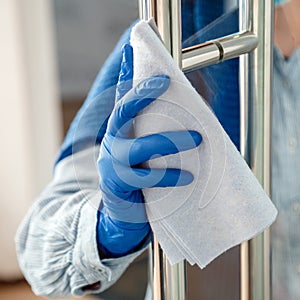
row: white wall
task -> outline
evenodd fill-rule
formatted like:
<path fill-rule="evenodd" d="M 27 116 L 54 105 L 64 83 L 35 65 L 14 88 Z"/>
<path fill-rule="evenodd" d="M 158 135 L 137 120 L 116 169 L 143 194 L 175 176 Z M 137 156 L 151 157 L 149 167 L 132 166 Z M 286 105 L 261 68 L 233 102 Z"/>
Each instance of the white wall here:
<path fill-rule="evenodd" d="M 15 250 L 13 238 L 17 227 L 21 219 L 29 207 L 31 203 L 51 178 L 52 167 L 57 148 L 61 140 L 61 123 L 58 94 L 56 61 L 53 34 L 51 1 L 47 0 L 0 0 L 0 95 L 1 99 L 0 120 L 0 182 L 1 186 L 0 193 L 0 279 L 6 279 L 15 278 L 20 275 L 15 255 Z"/>

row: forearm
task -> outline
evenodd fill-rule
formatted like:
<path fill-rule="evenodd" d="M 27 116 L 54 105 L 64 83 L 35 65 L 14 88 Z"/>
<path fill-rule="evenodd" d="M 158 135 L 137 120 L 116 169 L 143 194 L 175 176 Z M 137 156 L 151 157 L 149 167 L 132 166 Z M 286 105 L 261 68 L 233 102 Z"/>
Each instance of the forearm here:
<path fill-rule="evenodd" d="M 143 249 L 130 255 L 116 259 L 99 259 L 98 246 L 96 235 L 97 217 L 97 211 L 101 198 L 101 194 L 98 188 L 98 181 L 97 170 L 93 159 L 98 152 L 98 148 L 90 148 L 63 160 L 56 168 L 53 181 L 34 204 L 21 224 L 16 237 L 17 253 L 22 271 L 36 294 L 54 297 L 65 297 L 73 295 L 81 295 L 87 293 L 98 293 L 108 288 L 119 278 L 130 263 Z M 100 282 L 96 289 L 90 289 L 85 287 Z"/>

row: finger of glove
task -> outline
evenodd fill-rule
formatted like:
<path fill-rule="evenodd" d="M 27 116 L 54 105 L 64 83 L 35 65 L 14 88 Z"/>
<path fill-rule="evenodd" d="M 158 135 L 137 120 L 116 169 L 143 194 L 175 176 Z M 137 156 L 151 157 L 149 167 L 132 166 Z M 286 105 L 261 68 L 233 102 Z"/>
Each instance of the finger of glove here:
<path fill-rule="evenodd" d="M 137 86 L 129 91 L 123 99 L 124 99 L 114 110 L 110 118 L 108 125 L 108 132 L 114 136 L 124 137 L 124 138 L 128 137 L 132 122 L 134 118 L 138 113 L 155 100 L 167 90 L 170 81 L 168 76 L 163 75 L 154 76 L 141 81 Z"/>
<path fill-rule="evenodd" d="M 125 44 L 122 48 L 122 55 L 123 53 L 121 67 L 118 80 L 116 92 L 116 101 L 120 100 L 132 87 L 133 73 L 133 50 L 132 48 L 129 44 Z"/>
<path fill-rule="evenodd" d="M 178 131 L 174 132 L 163 132 L 135 139 L 122 139 L 108 136 L 110 143 L 110 149 L 113 157 L 124 165 L 133 166 L 151 159 L 188 150 L 198 146 L 202 140 L 202 136 L 197 131 Z"/>
<path fill-rule="evenodd" d="M 189 150 L 196 147 L 200 144 L 202 140 L 202 136 L 196 131 L 178 131 L 176 132 L 164 132 L 157 134 L 150 135 L 133 140 L 128 154 L 126 153 L 123 154 L 122 162 L 125 164 L 134 165 L 144 162 L 150 159 L 177 153 L 181 151 Z M 122 151 L 126 151 L 126 147 L 117 147 Z"/>
<path fill-rule="evenodd" d="M 126 178 L 124 183 L 128 186 L 133 187 L 133 190 L 136 190 L 144 188 L 159 187 L 169 187 L 184 186 L 190 184 L 194 179 L 193 175 L 189 172 L 184 170 L 176 169 L 145 169 L 131 168 L 131 174 L 128 174 L 127 178 Z"/>

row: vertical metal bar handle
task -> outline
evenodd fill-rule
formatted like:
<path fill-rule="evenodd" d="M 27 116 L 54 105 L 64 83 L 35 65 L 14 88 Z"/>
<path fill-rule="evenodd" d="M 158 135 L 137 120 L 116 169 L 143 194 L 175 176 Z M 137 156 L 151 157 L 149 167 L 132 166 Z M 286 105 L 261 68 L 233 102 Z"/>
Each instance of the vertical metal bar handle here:
<path fill-rule="evenodd" d="M 256 176 L 269 195 L 270 193 L 270 155 L 271 133 L 271 106 L 270 102 L 272 87 L 272 65 L 273 41 L 272 37 L 273 7 L 273 0 L 240 0 L 240 31 L 252 33 L 259 38 L 259 47 L 252 53 L 241 57 L 240 69 L 241 119 L 241 151 Z M 270 300 L 271 291 L 270 276 L 270 261 L 269 232 L 266 231 L 251 241 L 241 245 L 241 300 Z M 158 25 L 158 28 L 167 48 L 171 53 L 177 63 L 181 67 L 181 35 L 180 12 L 180 0 L 140 0 L 141 17 L 147 19 L 154 17 Z M 183 264 L 171 267 L 168 263 L 158 244 L 154 242 L 152 260 L 154 267 L 155 274 L 152 280 L 153 284 L 153 296 L 155 300 L 166 299 L 186 299 L 186 291 L 185 268 Z M 214 60 L 218 59 L 218 53 L 213 52 Z M 199 55 L 199 59 L 206 59 L 206 56 Z"/>
<path fill-rule="evenodd" d="M 181 68 L 182 62 L 181 29 L 181 0 L 140 0 L 140 18 L 147 20 L 154 17 L 158 30 L 167 49 L 171 54 L 177 65 Z M 171 266 L 155 238 L 150 253 L 150 262 L 151 268 L 150 272 L 152 287 L 152 299 L 157 300 L 185 300 L 187 296 L 186 283 L 186 263 L 184 262 Z"/>
<path fill-rule="evenodd" d="M 266 191 L 270 196 L 271 178 L 271 166 L 270 162 L 271 152 L 271 107 L 273 52 L 273 37 L 272 33 L 273 23 L 273 0 L 240 0 L 240 30 L 253 32 L 259 38 L 259 45 L 252 53 L 242 56 L 240 60 L 241 130 L 241 151 L 255 175 Z M 271 300 L 270 265 L 270 245 L 269 230 L 267 230 L 249 242 L 246 242 L 241 245 L 241 300 Z"/>

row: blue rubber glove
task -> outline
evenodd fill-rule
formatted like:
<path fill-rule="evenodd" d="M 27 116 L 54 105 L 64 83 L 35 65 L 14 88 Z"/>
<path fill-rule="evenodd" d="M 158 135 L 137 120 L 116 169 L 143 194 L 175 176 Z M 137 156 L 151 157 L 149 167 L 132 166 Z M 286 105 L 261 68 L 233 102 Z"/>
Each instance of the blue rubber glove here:
<path fill-rule="evenodd" d="M 126 44 L 123 48 L 123 58 L 119 80 L 117 87 L 117 100 L 121 98 L 109 119 L 107 129 L 101 144 L 98 165 L 100 181 L 100 188 L 102 192 L 102 206 L 99 210 L 97 232 L 101 255 L 106 258 L 119 257 L 134 251 L 139 246 L 144 243 L 151 231 L 147 218 L 143 201 L 142 188 L 181 186 L 189 184 L 193 181 L 193 175 L 187 171 L 176 169 L 145 169 L 138 165 L 154 157 L 172 154 L 187 150 L 196 147 L 201 143 L 202 137 L 197 131 L 164 132 L 134 139 L 130 135 L 133 120 L 138 113 L 166 91 L 169 85 L 169 78 L 163 75 L 151 77 L 138 83 L 136 87 L 132 89 L 133 67 L 132 47 Z"/>

